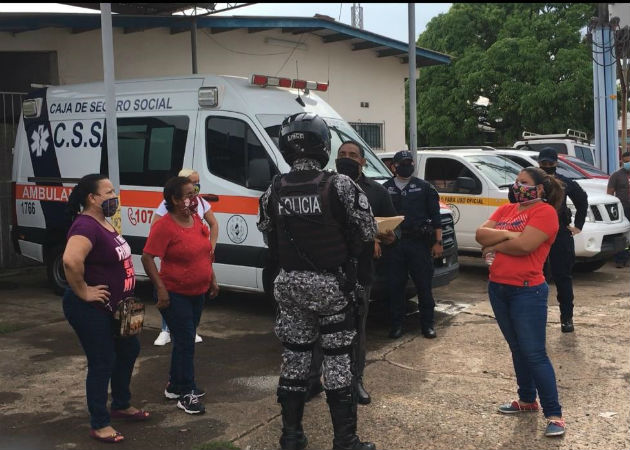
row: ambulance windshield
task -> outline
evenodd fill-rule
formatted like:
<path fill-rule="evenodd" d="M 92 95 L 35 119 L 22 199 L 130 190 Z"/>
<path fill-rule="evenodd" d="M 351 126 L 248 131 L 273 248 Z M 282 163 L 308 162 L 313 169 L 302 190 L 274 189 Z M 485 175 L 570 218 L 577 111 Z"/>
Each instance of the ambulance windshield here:
<path fill-rule="evenodd" d="M 335 161 L 338 149 L 344 141 L 353 140 L 360 144 L 365 153 L 366 165 L 363 169 L 364 175 L 370 178 L 378 180 L 383 180 L 391 178 L 392 174 L 369 146 L 354 129 L 342 120 L 330 118 L 324 118 L 329 127 L 331 134 L 331 155 L 328 163 L 325 169 L 335 170 Z M 284 118 L 282 115 L 257 115 L 265 127 L 265 130 L 274 142 L 278 147 L 278 135 L 281 123 Z"/>

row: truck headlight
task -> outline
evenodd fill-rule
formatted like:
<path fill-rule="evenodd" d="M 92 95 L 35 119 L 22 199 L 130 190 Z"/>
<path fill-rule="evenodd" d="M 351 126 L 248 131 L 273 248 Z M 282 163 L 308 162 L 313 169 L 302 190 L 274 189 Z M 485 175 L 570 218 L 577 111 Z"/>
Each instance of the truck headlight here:
<path fill-rule="evenodd" d="M 595 222 L 596 220 L 591 208 L 592 208 L 590 204 L 587 209 L 587 212 L 585 220 L 587 222 Z M 567 203 L 567 206 L 571 212 L 573 221 L 574 221 L 577 211 L 574 205 L 570 203 Z"/>

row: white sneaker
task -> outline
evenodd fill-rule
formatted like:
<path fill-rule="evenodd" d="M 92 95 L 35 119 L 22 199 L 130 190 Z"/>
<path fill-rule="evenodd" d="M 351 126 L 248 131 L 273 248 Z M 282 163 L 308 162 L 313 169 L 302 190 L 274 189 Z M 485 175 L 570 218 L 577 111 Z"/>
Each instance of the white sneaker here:
<path fill-rule="evenodd" d="M 171 342 L 170 332 L 166 331 L 161 331 L 160 333 L 154 342 L 154 345 L 159 346 L 163 346 Z"/>
<path fill-rule="evenodd" d="M 202 336 L 200 336 L 197 334 L 196 333 L 195 343 L 199 343 L 203 341 L 201 337 Z"/>

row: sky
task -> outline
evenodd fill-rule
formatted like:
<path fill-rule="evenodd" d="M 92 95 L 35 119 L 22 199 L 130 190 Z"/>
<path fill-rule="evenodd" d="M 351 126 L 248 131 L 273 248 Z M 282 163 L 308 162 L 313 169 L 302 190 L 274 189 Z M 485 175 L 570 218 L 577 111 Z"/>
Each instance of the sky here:
<path fill-rule="evenodd" d="M 224 12 L 218 15 L 288 16 L 311 17 L 315 14 L 321 14 L 329 16 L 342 23 L 351 24 L 351 11 L 352 3 L 259 3 Z M 408 3 L 365 3 L 361 5 L 363 9 L 363 28 L 368 31 L 408 43 Z M 98 11 L 54 3 L 1 3 L 0 12 L 83 12 L 98 13 Z M 452 3 L 415 3 L 416 19 L 416 37 L 426 28 L 426 24 L 434 17 L 442 13 L 446 13 L 450 7 Z"/>

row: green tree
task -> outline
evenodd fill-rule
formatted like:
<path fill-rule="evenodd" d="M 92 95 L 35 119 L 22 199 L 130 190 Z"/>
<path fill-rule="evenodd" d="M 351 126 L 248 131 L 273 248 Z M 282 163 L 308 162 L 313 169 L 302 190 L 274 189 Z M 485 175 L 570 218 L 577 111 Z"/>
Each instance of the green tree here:
<path fill-rule="evenodd" d="M 418 46 L 445 53 L 453 57 L 451 65 L 421 68 L 417 83 L 418 145 L 462 145 L 483 143 L 485 138 L 478 126 L 480 122 L 496 127 L 500 138 L 499 144 L 512 144 L 526 130 L 541 133 L 560 133 L 571 127 L 593 133 L 592 63 L 590 47 L 580 35 L 597 9 L 594 4 L 578 3 L 488 3 L 483 4 L 455 3 L 448 12 L 432 19 L 417 41 Z M 480 96 L 489 98 L 487 109 L 474 104 Z"/>

